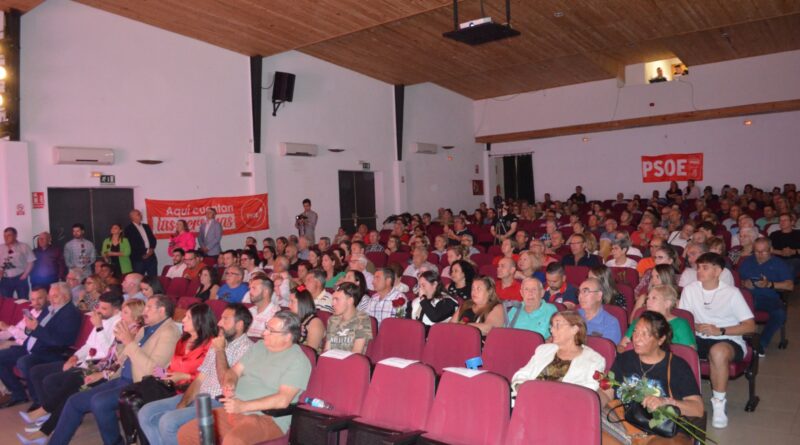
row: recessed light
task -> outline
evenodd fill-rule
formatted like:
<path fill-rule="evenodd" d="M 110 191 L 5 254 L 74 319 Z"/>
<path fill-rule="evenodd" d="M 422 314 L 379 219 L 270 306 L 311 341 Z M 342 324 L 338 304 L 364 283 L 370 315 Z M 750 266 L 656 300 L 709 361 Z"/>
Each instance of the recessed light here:
<path fill-rule="evenodd" d="M 557 11 L 553 13 L 553 14 L 555 18 L 560 18 L 564 17 L 564 12 L 560 11 Z"/>
<path fill-rule="evenodd" d="M 586 143 L 591 139 L 587 136 L 584 136 L 582 139 L 583 142 Z"/>
<path fill-rule="evenodd" d="M 743 121 L 743 125 L 747 126 L 751 126 L 752 125 L 752 121 L 749 119 L 747 119 Z"/>

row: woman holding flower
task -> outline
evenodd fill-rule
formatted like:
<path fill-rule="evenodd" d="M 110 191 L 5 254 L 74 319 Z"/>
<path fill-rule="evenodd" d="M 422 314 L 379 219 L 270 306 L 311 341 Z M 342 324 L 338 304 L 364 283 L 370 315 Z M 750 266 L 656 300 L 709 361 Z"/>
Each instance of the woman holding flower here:
<path fill-rule="evenodd" d="M 618 355 L 607 378 L 599 378 L 601 400 L 606 404 L 616 398 L 626 404 L 639 403 L 655 416 L 662 415 L 671 418 L 665 411 L 668 406 L 679 408 L 681 416 L 692 417 L 703 417 L 704 407 L 697 381 L 690 367 L 684 360 L 670 352 L 672 330 L 668 321 L 662 314 L 652 311 L 645 311 L 637 322 L 632 339 L 633 349 Z M 683 435 L 675 435 L 673 441 L 690 443 L 691 438 Z"/>

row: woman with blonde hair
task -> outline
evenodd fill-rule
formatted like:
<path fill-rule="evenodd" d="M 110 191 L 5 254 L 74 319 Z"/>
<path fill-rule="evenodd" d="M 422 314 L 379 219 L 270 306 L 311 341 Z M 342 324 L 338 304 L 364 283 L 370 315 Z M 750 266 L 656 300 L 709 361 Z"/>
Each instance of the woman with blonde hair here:
<path fill-rule="evenodd" d="M 695 336 L 688 321 L 672 314 L 672 310 L 676 308 L 678 304 L 678 295 L 674 286 L 665 284 L 660 284 L 652 287 L 648 294 L 646 304 L 646 310 L 660 313 L 667 321 L 671 326 L 673 334 L 672 343 L 677 344 L 681 344 L 696 348 L 696 343 Z M 635 327 L 639 318 L 633 320 L 626 333 L 620 342 L 617 348 L 620 353 L 624 352 L 627 346 L 631 341 Z"/>

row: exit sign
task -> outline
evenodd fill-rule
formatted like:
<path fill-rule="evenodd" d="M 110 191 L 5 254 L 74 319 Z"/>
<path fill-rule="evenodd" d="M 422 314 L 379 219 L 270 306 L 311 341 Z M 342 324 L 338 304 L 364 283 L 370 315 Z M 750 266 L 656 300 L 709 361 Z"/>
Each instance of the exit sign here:
<path fill-rule="evenodd" d="M 365 170 L 370 170 L 371 166 L 371 164 L 367 162 L 363 162 L 362 165 L 362 169 Z"/>
<path fill-rule="evenodd" d="M 103 185 L 115 185 L 115 175 L 101 175 L 100 178 L 100 184 Z"/>

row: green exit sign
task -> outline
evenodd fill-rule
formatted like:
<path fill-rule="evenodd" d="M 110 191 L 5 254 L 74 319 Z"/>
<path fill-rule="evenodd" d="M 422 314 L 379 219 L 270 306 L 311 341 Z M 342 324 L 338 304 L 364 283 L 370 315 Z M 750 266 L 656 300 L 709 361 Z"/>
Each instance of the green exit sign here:
<path fill-rule="evenodd" d="M 363 162 L 362 165 L 362 169 L 365 170 L 370 170 L 371 166 L 371 164 L 367 162 Z"/>
<path fill-rule="evenodd" d="M 100 184 L 103 185 L 115 185 L 115 176 L 113 175 L 101 175 L 100 178 Z"/>

